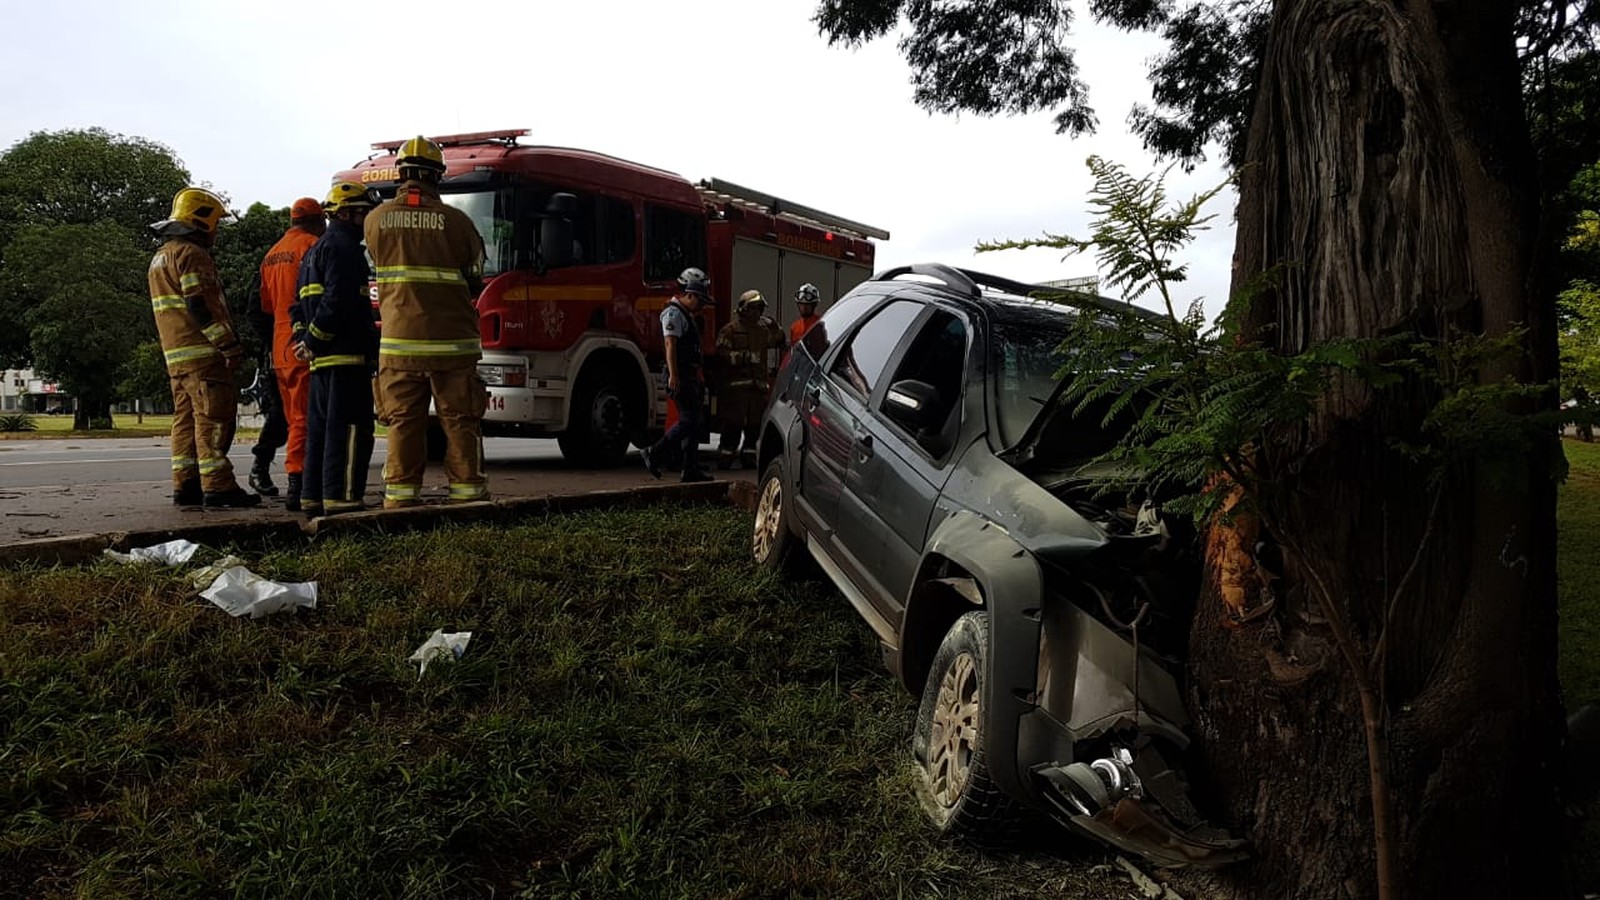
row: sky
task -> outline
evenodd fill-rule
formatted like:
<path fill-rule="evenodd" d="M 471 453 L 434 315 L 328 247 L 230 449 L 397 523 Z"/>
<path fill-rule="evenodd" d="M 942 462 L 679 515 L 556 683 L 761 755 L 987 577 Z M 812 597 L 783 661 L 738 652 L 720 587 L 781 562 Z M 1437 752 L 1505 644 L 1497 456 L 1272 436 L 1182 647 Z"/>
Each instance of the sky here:
<path fill-rule="evenodd" d="M 333 174 L 368 156 L 373 141 L 506 128 L 530 128 L 526 142 L 579 147 L 665 168 L 694 181 L 714 176 L 891 232 L 878 246 L 877 267 L 938 261 L 1032 282 L 1098 274 L 1093 258 L 1044 249 L 975 254 L 978 241 L 1089 231 L 1087 157 L 1094 153 L 1140 174 L 1162 169 L 1125 125 L 1129 109 L 1150 99 L 1145 65 L 1162 50 L 1159 41 L 1095 26 L 1080 3 L 1073 44 L 1100 123 L 1098 134 L 1074 139 L 1055 134 L 1050 113 L 998 118 L 930 114 L 913 105 L 910 72 L 891 36 L 856 49 L 829 46 L 811 21 L 816 0 L 678 0 L 674 2 L 479 0 L 469 4 L 279 0 L 269 5 L 171 0 L 160 5 L 110 0 L 1 1 L 7 9 L 8 41 L 0 68 L 0 149 L 39 131 L 93 127 L 154 140 L 172 148 L 196 179 L 222 191 L 240 211 L 258 200 L 279 208 L 301 195 L 322 197 Z M 1211 203 L 1212 228 L 1180 258 L 1190 269 L 1179 300 L 1202 299 L 1213 317 L 1225 299 L 1232 248 L 1233 194 L 1226 192 Z M 1171 169 L 1168 195 L 1184 199 L 1223 181 L 1224 171 L 1212 161 L 1189 173 Z"/>

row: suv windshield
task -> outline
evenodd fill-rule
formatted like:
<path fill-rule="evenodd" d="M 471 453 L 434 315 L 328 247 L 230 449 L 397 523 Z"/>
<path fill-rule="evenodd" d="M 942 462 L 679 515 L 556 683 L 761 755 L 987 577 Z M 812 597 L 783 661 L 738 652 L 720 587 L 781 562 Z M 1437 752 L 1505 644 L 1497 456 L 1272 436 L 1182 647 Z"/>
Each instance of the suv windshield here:
<path fill-rule="evenodd" d="M 1046 309 L 1023 311 L 1013 309 L 991 319 L 991 353 L 996 376 L 993 381 L 996 432 L 1004 449 L 1013 448 L 1021 441 L 1030 425 L 1049 400 L 1058 382 L 1057 375 L 1068 362 L 1060 348 L 1071 323 L 1071 313 L 1064 309 Z"/>
<path fill-rule="evenodd" d="M 510 191 L 486 189 L 473 191 L 442 193 L 443 202 L 466 213 L 472 220 L 484 242 L 485 256 L 483 273 L 486 278 L 511 268 L 514 223 L 510 207 Z"/>

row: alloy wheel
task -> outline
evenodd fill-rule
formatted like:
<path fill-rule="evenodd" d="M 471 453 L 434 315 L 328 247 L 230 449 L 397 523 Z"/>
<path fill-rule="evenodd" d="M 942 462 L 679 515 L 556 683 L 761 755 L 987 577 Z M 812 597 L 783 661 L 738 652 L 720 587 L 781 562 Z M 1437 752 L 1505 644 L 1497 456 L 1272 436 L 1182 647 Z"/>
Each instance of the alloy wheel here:
<path fill-rule="evenodd" d="M 752 552 L 756 562 L 766 562 L 772 553 L 777 541 L 781 525 L 782 503 L 783 502 L 781 480 L 776 477 L 768 479 L 763 485 L 756 513 L 753 536 Z"/>
<path fill-rule="evenodd" d="M 932 797 L 944 808 L 953 808 L 960 799 L 971 773 L 972 759 L 978 740 L 980 711 L 979 682 L 974 656 L 962 652 L 943 673 L 931 724 L 926 768 Z"/>

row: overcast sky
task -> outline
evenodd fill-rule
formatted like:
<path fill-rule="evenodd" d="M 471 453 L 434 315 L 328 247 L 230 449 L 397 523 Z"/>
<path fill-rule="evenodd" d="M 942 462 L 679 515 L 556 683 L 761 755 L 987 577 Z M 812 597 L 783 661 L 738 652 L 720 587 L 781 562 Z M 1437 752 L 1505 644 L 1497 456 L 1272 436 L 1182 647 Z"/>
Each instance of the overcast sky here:
<path fill-rule="evenodd" d="M 1093 260 L 1045 250 L 974 254 L 980 239 L 1035 237 L 1045 230 L 1085 235 L 1089 154 L 1120 161 L 1139 174 L 1157 167 L 1124 124 L 1134 102 L 1149 102 L 1144 63 L 1161 49 L 1157 41 L 1097 27 L 1081 9 L 1074 43 L 1101 125 L 1098 135 L 1074 140 L 1054 134 L 1050 114 L 998 119 L 931 115 L 912 105 L 908 70 L 891 37 L 856 50 L 828 46 L 810 21 L 815 0 L 731 0 L 423 3 L 278 0 L 273 3 L 62 1 L 8 5 L 6 52 L 0 56 L 0 148 L 38 131 L 97 126 L 171 146 L 196 179 L 223 191 L 240 210 L 257 201 L 284 207 L 299 195 L 323 196 L 333 173 L 365 157 L 375 140 L 526 126 L 530 142 L 580 147 L 662 167 L 695 181 L 714 176 L 888 230 L 893 238 L 879 244 L 878 267 L 936 260 L 1030 281 L 1096 274 Z M 1192 271 L 1183 299 L 1201 296 L 1214 316 L 1225 296 L 1232 243 L 1232 193 L 1213 201 L 1214 229 L 1186 255 Z M 1222 180 L 1221 168 L 1209 163 L 1190 174 L 1172 170 L 1169 193 L 1185 198 Z"/>

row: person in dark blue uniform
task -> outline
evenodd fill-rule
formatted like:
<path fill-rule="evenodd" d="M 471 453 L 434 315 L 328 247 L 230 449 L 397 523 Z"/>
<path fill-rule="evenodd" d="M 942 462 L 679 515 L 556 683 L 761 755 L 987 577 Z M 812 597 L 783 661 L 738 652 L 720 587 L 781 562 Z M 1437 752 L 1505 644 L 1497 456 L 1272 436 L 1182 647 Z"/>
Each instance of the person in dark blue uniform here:
<path fill-rule="evenodd" d="M 703 384 L 700 375 L 702 353 L 699 330 L 695 315 L 703 305 L 710 302 L 710 280 L 699 268 L 688 268 L 679 277 L 680 292 L 663 309 L 660 319 L 663 334 L 668 396 L 673 399 L 678 415 L 677 422 L 652 446 L 641 450 L 642 462 L 653 477 L 660 478 L 665 455 L 675 450 L 679 451 L 682 464 L 681 482 L 699 482 L 713 480 L 698 464 L 698 447 L 705 424 Z"/>
<path fill-rule="evenodd" d="M 374 443 L 374 409 L 371 377 L 376 368 L 378 339 L 369 297 L 369 271 L 362 245 L 364 219 L 378 201 L 364 186 L 353 182 L 336 182 L 323 205 L 330 221 L 326 232 L 307 252 L 300 268 L 297 300 L 291 312 L 295 328 L 296 356 L 309 360 L 311 373 L 307 422 L 307 442 L 301 506 L 308 517 L 361 510 Z"/>

